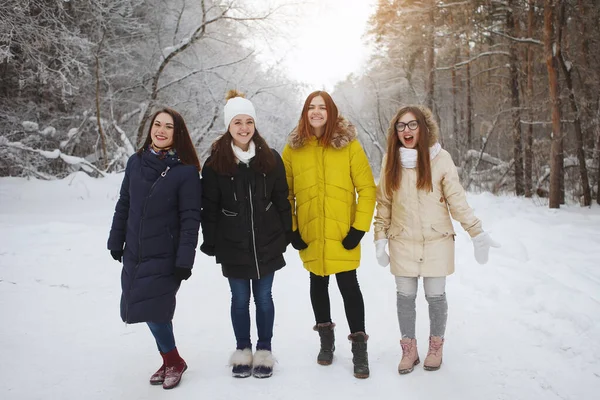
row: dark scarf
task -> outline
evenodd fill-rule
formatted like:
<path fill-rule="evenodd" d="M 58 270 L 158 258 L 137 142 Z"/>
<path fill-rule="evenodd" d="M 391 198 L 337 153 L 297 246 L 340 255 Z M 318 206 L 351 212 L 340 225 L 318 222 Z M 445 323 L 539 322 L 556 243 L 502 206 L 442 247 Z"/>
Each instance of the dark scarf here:
<path fill-rule="evenodd" d="M 152 154 L 156 155 L 160 160 L 164 159 L 168 157 L 175 158 L 177 158 L 177 154 L 175 149 L 159 150 L 154 149 L 151 143 L 148 146 L 148 151 Z"/>

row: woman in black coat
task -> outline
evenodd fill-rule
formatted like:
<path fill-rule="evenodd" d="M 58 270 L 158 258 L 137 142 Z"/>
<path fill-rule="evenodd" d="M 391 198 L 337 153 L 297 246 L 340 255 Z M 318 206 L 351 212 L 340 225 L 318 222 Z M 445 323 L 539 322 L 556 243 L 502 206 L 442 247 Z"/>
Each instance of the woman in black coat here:
<path fill-rule="evenodd" d="M 234 377 L 246 377 L 252 375 L 259 378 L 271 377 L 274 360 L 271 353 L 271 343 L 274 321 L 274 306 L 271 291 L 274 273 L 285 265 L 283 255 L 287 245 L 286 235 L 291 231 L 291 208 L 287 200 L 288 190 L 283 163 L 279 154 L 270 148 L 255 128 L 256 116 L 253 104 L 236 91 L 229 91 L 224 111 L 226 131 L 213 145 L 212 151 L 203 168 L 202 176 L 203 184 L 202 228 L 204 241 L 200 249 L 207 254 L 216 256 L 216 262 L 221 264 L 223 275 L 228 278 L 231 290 L 231 317 L 237 344 L 236 349 L 231 358 L 232 372 Z M 249 305 L 251 290 L 256 304 L 256 323 L 258 334 L 256 353 L 252 354 Z"/>
<path fill-rule="evenodd" d="M 173 388 L 179 383 L 182 373 L 188 368 L 185 362 L 179 355 L 175 343 L 172 321 L 175 309 L 176 295 L 182 281 L 191 276 L 199 233 L 201 197 L 200 164 L 184 121 L 180 114 L 171 109 L 166 108 L 154 113 L 145 143 L 128 161 L 117 204 L 108 241 L 108 249 L 115 260 L 123 263 L 122 276 L 121 317 L 125 323 L 146 322 L 154 336 L 163 361 L 162 367 L 150 377 L 150 384 L 162 384 L 165 389 Z"/>

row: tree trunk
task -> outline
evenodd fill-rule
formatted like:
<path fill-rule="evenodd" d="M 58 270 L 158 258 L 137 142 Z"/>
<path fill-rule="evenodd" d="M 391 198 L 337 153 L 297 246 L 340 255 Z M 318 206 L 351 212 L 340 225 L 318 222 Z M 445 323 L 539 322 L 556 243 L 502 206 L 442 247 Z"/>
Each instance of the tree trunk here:
<path fill-rule="evenodd" d="M 149 102 L 143 114 L 138 128 L 137 139 L 138 145 L 143 144 L 144 139 L 144 128 L 147 121 L 151 117 L 152 109 L 157 101 L 160 89 L 158 85 L 164 71 L 173 59 L 179 54 L 184 52 L 205 36 L 207 25 L 224 18 L 228 12 L 229 8 L 226 8 L 218 15 L 209 20 L 207 18 L 207 12 L 205 1 L 201 0 L 201 20 L 189 38 L 183 40 L 177 45 L 172 47 L 169 51 L 167 55 L 163 57 L 152 77 L 152 81 Z"/>
<path fill-rule="evenodd" d="M 596 138 L 595 153 L 597 169 L 596 183 L 597 185 L 596 201 L 600 206 L 600 122 L 600 95 L 597 102 L 598 107 L 596 111 L 596 122 L 595 126 L 596 132 Z"/>
<path fill-rule="evenodd" d="M 95 88 L 96 92 L 95 94 L 96 116 L 98 131 L 101 140 L 102 160 L 102 169 L 106 170 L 108 166 L 108 158 L 107 151 L 105 134 L 102 125 L 101 119 L 100 96 L 100 59 L 99 54 L 102 48 L 103 41 L 105 36 L 103 32 L 103 35 L 99 43 L 95 56 Z"/>
<path fill-rule="evenodd" d="M 525 135 L 525 159 L 524 172 L 525 194 L 526 197 L 532 197 L 533 193 L 533 124 L 531 123 L 527 127 Z M 527 98 L 529 109 L 528 113 L 530 122 L 534 121 L 533 104 L 534 104 L 533 93 L 533 66 L 534 52 L 533 45 L 529 44 L 527 51 L 527 64 L 526 68 L 527 74 Z M 528 28 L 527 33 L 529 38 L 533 37 L 534 24 L 535 20 L 535 0 L 529 0 L 528 21 Z"/>
<path fill-rule="evenodd" d="M 554 40 L 554 0 L 545 0 L 544 15 L 544 44 L 546 63 L 547 68 L 551 106 L 552 124 L 551 158 L 550 163 L 551 174 L 550 179 L 549 208 L 560 208 L 560 177 L 563 172 L 562 139 L 560 117 L 560 101 L 558 89 L 558 80 L 557 61 L 554 53 L 556 44 Z"/>
<path fill-rule="evenodd" d="M 466 75 L 465 80 L 466 78 L 466 119 L 464 123 L 466 128 L 467 138 L 467 148 L 472 150 L 472 129 L 473 125 L 472 120 L 473 109 L 472 96 L 471 73 L 471 64 L 470 62 L 466 64 L 466 70 L 465 68 Z M 469 44 L 470 37 L 471 36 L 467 35 L 466 42 L 466 59 L 469 60 L 471 55 Z"/>
<path fill-rule="evenodd" d="M 565 81 L 567 85 L 569 103 L 574 116 L 574 125 L 576 141 L 576 152 L 579 165 L 580 179 L 583 195 L 583 206 L 591 206 L 591 194 L 586 163 L 584 148 L 584 141 L 581 123 L 581 116 L 575 95 L 572 78 L 572 65 L 567 65 L 560 45 L 558 49 L 557 59 L 565 77 Z M 564 30 L 566 19 L 564 2 L 560 4 L 558 23 L 561 27 L 557 28 L 561 35 Z M 562 36 L 558 41 L 562 43 Z"/>
<path fill-rule="evenodd" d="M 434 0 L 429 0 L 430 10 L 428 11 L 429 25 L 427 28 L 426 51 L 426 71 L 428 71 L 428 76 L 426 82 L 426 98 L 425 103 L 433 112 L 434 106 L 434 91 L 435 69 L 435 47 L 434 49 L 435 41 L 434 42 L 435 34 L 435 16 L 434 12 L 435 8 L 435 4 Z"/>
<path fill-rule="evenodd" d="M 509 63 L 510 67 L 512 122 L 513 150 L 514 163 L 515 183 L 515 191 L 517 196 L 521 196 L 525 194 L 524 183 L 523 160 L 522 144 L 521 121 L 520 103 L 519 94 L 519 82 L 517 52 L 515 41 L 510 41 L 509 46 Z M 509 35 L 515 36 L 515 23 L 513 13 L 513 9 L 515 6 L 514 0 L 509 0 L 506 17 L 506 27 Z"/>
<path fill-rule="evenodd" d="M 462 144 L 461 136 L 459 132 L 458 121 L 458 109 L 457 104 L 458 100 L 457 97 L 458 93 L 457 86 L 457 80 L 456 67 L 454 67 L 451 74 L 452 82 L 452 111 L 453 133 L 453 138 L 457 145 L 459 158 L 458 159 L 460 163 L 462 160 L 462 155 L 464 150 Z M 455 55 L 454 60 L 454 64 L 458 63 L 459 55 L 458 46 Z"/>

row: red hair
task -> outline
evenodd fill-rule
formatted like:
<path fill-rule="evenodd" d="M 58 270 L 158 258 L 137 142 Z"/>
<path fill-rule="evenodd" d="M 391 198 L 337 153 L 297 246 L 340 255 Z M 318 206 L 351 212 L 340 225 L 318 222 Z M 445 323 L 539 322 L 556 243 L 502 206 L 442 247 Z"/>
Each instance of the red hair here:
<path fill-rule="evenodd" d="M 327 116 L 323 134 L 319 139 L 319 140 L 323 146 L 328 146 L 331 142 L 337 123 L 339 115 L 338 109 L 330 95 L 324 91 L 314 91 L 307 97 L 302 110 L 297 129 L 299 137 L 307 141 L 314 133 L 314 129 L 310 124 L 308 117 L 308 111 L 311 101 L 316 97 L 322 97 L 326 106 Z"/>

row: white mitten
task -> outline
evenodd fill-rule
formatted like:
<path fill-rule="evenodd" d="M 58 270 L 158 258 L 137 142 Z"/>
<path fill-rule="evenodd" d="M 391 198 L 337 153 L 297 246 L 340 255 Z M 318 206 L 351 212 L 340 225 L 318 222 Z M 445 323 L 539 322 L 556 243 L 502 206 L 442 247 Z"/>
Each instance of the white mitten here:
<path fill-rule="evenodd" d="M 489 251 L 491 247 L 500 248 L 500 244 L 499 244 L 492 239 L 488 233 L 484 232 L 472 238 L 472 240 L 474 247 L 474 254 L 476 261 L 480 264 L 486 264 L 488 260 L 489 256 Z"/>
<path fill-rule="evenodd" d="M 385 267 L 389 265 L 390 259 L 388 254 L 387 253 L 385 248 L 388 241 L 387 239 L 381 239 L 375 241 L 376 251 L 376 257 L 378 262 L 380 266 Z"/>

